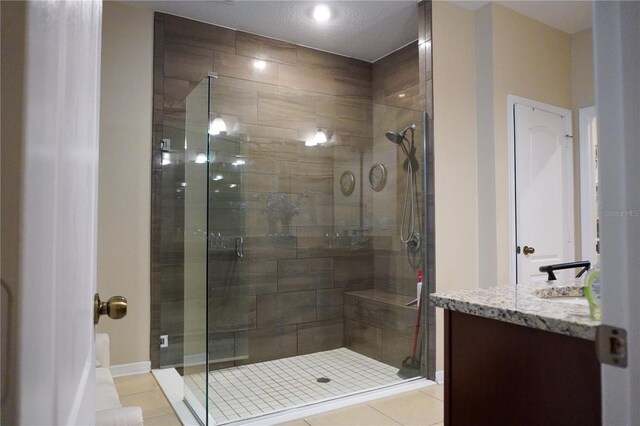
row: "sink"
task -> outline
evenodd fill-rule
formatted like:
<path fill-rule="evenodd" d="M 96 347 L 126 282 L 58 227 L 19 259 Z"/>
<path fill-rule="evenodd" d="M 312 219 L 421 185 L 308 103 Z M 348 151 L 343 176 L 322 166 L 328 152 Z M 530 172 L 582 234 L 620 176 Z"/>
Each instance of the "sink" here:
<path fill-rule="evenodd" d="M 584 288 L 581 286 L 559 286 L 534 291 L 533 295 L 539 298 L 547 300 L 551 302 L 557 303 L 588 306 L 588 302 L 584 294 Z"/>
<path fill-rule="evenodd" d="M 554 302 L 561 303 L 577 305 L 588 306 L 588 302 L 586 297 L 565 296 L 557 296 L 553 297 L 546 297 L 542 299 Z"/>

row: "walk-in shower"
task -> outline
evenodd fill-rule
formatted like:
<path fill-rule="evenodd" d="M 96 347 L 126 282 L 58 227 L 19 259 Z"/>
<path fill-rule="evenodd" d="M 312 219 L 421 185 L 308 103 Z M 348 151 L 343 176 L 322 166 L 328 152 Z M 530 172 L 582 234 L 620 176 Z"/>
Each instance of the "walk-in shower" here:
<path fill-rule="evenodd" d="M 375 104 L 362 100 L 349 100 L 349 116 L 361 118 L 358 141 L 340 126 L 325 129 L 332 137 L 321 146 L 308 146 L 303 139 L 280 137 L 273 140 L 232 114 L 237 99 L 271 97 L 237 80 L 210 75 L 192 90 L 186 101 L 184 268 L 184 364 L 185 396 L 196 412 L 223 423 L 400 382 L 397 372 L 418 342 L 417 306 L 404 306 L 414 298 L 420 262 L 413 266 L 393 236 L 411 231 L 401 242 L 407 245 L 417 234 L 416 178 L 416 141 L 424 142 L 423 126 L 412 124 L 424 118 L 420 111 Z M 371 164 L 384 163 L 389 171 L 384 191 L 377 192 L 363 183 Z M 332 115 L 346 102 L 330 96 L 306 96 L 306 101 Z M 390 144 L 376 129 L 408 122 L 413 123 L 395 139 L 399 148 Z M 276 108 L 299 103 L 299 95 L 277 95 Z M 225 120 L 226 131 L 211 132 L 213 120 Z M 346 191 L 339 178 L 348 172 L 354 186 Z M 310 138 L 316 133 L 315 124 L 307 130 Z M 419 241 L 412 251 L 419 252 Z"/>
<path fill-rule="evenodd" d="M 427 303 L 415 304 L 419 270 L 425 271 L 425 298 L 435 269 L 425 260 L 434 243 L 428 235 L 426 200 L 431 199 L 425 111 L 430 107 L 427 68 L 418 65 L 429 51 L 416 41 L 372 63 L 158 13 L 156 17 L 155 119 L 157 136 L 163 143 L 154 163 L 159 189 L 154 190 L 155 257 L 153 279 L 162 292 L 152 294 L 152 336 L 167 336 L 168 347 L 151 346 L 153 367 L 174 367 L 183 375 L 185 400 L 203 423 L 240 423 L 284 410 L 395 385 L 433 375 L 432 316 Z M 411 374 L 398 374 L 410 359 Z M 264 69 L 254 67 L 254 61 L 265 61 Z"/>

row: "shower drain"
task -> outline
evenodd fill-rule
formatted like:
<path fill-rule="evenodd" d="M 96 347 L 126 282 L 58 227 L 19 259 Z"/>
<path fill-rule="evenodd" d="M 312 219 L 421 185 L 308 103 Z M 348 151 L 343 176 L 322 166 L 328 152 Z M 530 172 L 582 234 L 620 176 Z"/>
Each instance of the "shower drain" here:
<path fill-rule="evenodd" d="M 318 379 L 317 377 L 317 382 L 322 383 L 328 383 L 332 380 L 326 377 L 319 377 Z"/>

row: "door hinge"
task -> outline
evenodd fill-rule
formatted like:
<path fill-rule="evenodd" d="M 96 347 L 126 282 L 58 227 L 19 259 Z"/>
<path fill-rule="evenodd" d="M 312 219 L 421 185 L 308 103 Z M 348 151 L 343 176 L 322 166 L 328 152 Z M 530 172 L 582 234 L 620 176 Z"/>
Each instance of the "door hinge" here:
<path fill-rule="evenodd" d="M 596 338 L 596 349 L 598 361 L 603 364 L 611 365 L 623 368 L 627 368 L 627 333 L 624 329 L 602 324 L 597 327 Z"/>

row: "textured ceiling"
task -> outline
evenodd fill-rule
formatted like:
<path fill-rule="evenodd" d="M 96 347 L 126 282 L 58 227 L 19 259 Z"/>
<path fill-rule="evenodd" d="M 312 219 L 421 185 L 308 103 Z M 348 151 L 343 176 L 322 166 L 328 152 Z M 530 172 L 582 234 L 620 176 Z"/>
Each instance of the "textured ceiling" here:
<path fill-rule="evenodd" d="M 215 1 L 152 0 L 131 2 L 159 11 L 221 26 L 253 33 L 372 62 L 417 39 L 417 0 L 322 1 L 219 0 Z M 495 1 L 527 16 L 570 34 L 591 27 L 592 2 L 579 0 L 545 1 Z M 314 5 L 321 3 L 331 6 L 334 16 L 329 22 L 317 23 L 311 16 Z M 476 10 L 489 3 L 488 1 L 461 1 L 453 3 L 470 10 Z"/>
<path fill-rule="evenodd" d="M 322 2 L 330 6 L 334 16 L 330 21 L 322 23 L 316 22 L 312 17 L 312 7 L 321 2 L 311 1 L 153 1 L 139 2 L 144 6 L 163 12 L 230 28 L 262 35 L 322 50 L 372 62 L 417 39 L 418 29 L 417 0 L 373 1 L 326 1 Z"/>

